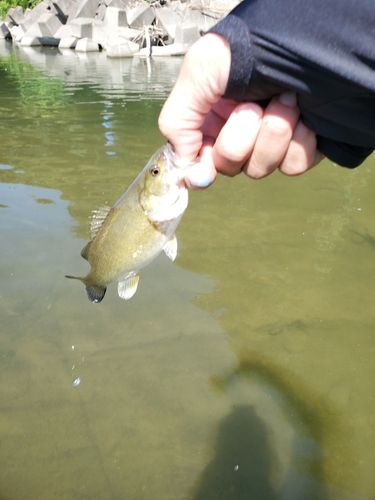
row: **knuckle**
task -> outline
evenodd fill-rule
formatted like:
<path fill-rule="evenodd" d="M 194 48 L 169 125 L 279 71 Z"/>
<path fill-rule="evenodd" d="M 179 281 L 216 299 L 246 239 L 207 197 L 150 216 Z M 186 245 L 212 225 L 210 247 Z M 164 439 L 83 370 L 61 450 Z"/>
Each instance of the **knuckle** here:
<path fill-rule="evenodd" d="M 292 136 L 293 132 L 291 125 L 285 120 L 279 117 L 268 116 L 263 119 L 264 129 L 268 135 L 276 136 L 279 138 L 283 138 L 287 139 Z"/>

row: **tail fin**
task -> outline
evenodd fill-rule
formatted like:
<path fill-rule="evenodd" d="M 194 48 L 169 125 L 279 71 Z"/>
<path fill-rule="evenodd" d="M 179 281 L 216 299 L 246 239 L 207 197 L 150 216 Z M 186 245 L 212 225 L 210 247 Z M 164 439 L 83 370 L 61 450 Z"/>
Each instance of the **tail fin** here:
<path fill-rule="evenodd" d="M 76 279 L 82 281 L 86 286 L 86 290 L 89 300 L 94 303 L 100 303 L 103 299 L 105 295 L 107 288 L 106 286 L 88 284 L 86 283 L 84 278 L 80 277 L 76 277 L 68 275 L 65 275 L 66 278 L 71 279 Z"/>

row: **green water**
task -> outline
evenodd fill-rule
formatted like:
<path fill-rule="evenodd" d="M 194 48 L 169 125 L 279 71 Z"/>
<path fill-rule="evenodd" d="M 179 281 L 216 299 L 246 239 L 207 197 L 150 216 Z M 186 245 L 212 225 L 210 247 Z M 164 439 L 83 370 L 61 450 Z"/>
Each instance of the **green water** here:
<path fill-rule="evenodd" d="M 90 211 L 106 202 L 113 205 L 163 140 L 157 129 L 157 115 L 177 76 L 181 59 L 129 60 L 110 61 L 103 54 L 78 56 L 70 51 L 13 48 L 0 40 L 0 500 L 146 499 L 159 500 L 373 500 L 375 496 L 375 360 L 375 226 L 375 157 L 353 172 L 325 162 L 302 177 L 291 179 L 278 174 L 257 182 L 246 178 L 220 179 L 206 192 L 191 192 L 189 207 L 178 229 L 179 255 L 173 264 L 163 255 L 142 271 L 138 292 L 129 302 L 121 301 L 112 285 L 100 306 L 89 303 L 82 284 L 64 279 L 65 274 L 82 275 L 88 266 L 79 254 L 87 239 L 87 222 Z"/>

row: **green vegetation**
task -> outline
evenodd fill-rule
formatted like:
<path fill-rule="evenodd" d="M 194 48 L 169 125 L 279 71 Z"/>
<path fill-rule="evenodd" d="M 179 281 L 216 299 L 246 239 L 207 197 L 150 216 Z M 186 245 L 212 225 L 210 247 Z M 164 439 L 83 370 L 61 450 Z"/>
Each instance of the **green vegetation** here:
<path fill-rule="evenodd" d="M 32 8 L 39 3 L 40 3 L 40 0 L 0 0 L 0 19 L 4 19 L 8 10 L 12 7 L 21 6 L 24 10 L 27 8 Z"/>

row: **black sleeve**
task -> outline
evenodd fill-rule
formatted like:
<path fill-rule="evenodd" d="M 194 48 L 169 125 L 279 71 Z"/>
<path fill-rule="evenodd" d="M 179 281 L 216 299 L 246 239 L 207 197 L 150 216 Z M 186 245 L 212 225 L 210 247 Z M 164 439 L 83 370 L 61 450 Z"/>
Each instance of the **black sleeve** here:
<path fill-rule="evenodd" d="M 264 105 L 274 96 L 286 90 L 297 92 L 297 100 L 303 123 L 317 134 L 319 150 L 333 161 L 343 166 L 355 168 L 375 149 L 375 0 L 245 0 L 211 30 L 227 39 L 231 47 L 232 58 L 230 74 L 225 97 L 240 101 L 257 101 Z"/>

